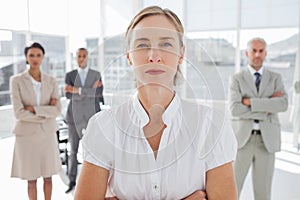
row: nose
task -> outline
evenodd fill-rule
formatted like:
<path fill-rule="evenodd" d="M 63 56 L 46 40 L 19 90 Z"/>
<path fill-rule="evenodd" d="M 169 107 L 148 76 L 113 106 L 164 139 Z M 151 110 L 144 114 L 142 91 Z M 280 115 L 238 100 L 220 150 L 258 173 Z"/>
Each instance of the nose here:
<path fill-rule="evenodd" d="M 149 50 L 149 54 L 148 61 L 151 63 L 160 63 L 162 60 L 158 49 L 151 48 L 150 52 Z"/>
<path fill-rule="evenodd" d="M 255 57 L 258 57 L 262 54 L 260 52 L 256 52 L 255 55 Z"/>

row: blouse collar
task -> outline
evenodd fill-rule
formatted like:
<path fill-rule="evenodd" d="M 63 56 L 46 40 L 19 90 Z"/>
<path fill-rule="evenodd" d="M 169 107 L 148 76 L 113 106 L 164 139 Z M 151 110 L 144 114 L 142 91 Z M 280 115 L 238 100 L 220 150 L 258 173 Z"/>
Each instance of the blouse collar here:
<path fill-rule="evenodd" d="M 166 109 L 162 116 L 162 119 L 164 123 L 168 126 L 172 121 L 175 117 L 177 118 L 181 117 L 181 109 L 180 99 L 177 93 L 175 93 L 174 97 Z M 137 92 L 134 96 L 133 94 L 133 107 L 134 111 L 141 123 L 141 126 L 144 127 L 149 121 L 149 117 L 138 98 Z"/>

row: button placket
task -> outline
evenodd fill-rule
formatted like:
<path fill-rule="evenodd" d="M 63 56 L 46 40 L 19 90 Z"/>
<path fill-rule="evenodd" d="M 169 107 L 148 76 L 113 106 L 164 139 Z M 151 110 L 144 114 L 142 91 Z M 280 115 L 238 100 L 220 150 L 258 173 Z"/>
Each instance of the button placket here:
<path fill-rule="evenodd" d="M 160 199 L 160 187 L 159 176 L 159 172 L 156 168 L 156 171 L 151 174 L 151 179 L 152 185 L 151 183 L 153 198 L 156 199 Z"/>

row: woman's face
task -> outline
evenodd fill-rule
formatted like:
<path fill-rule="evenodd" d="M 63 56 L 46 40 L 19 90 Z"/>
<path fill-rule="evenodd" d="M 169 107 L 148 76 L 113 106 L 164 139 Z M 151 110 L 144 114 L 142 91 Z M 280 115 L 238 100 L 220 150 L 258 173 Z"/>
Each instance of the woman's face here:
<path fill-rule="evenodd" d="M 42 63 L 44 56 L 42 50 L 38 48 L 30 48 L 27 53 L 26 57 L 28 64 L 29 62 L 30 68 L 39 68 Z"/>
<path fill-rule="evenodd" d="M 164 86 L 171 87 L 174 85 L 174 79 L 178 66 L 182 62 L 184 51 L 184 47 L 180 45 L 179 34 L 176 30 L 175 26 L 163 15 L 156 15 L 147 17 L 141 20 L 129 34 L 129 45 L 127 53 L 127 58 L 130 64 L 134 67 L 134 71 L 138 82 L 138 84 L 159 84 Z"/>

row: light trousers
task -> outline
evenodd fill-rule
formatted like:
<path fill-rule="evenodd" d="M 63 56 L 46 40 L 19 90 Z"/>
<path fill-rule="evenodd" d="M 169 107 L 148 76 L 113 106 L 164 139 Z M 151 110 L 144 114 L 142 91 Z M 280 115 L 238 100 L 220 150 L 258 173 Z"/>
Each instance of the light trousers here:
<path fill-rule="evenodd" d="M 252 180 L 255 200 L 271 200 L 271 194 L 272 182 L 274 171 L 275 157 L 275 153 L 271 153 L 267 151 L 263 142 L 261 135 L 251 135 L 251 136 L 248 142 L 245 146 L 238 150 L 236 161 L 234 163 L 234 169 L 239 198 L 246 177 L 248 173 L 250 167 L 252 164 Z"/>

